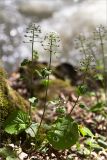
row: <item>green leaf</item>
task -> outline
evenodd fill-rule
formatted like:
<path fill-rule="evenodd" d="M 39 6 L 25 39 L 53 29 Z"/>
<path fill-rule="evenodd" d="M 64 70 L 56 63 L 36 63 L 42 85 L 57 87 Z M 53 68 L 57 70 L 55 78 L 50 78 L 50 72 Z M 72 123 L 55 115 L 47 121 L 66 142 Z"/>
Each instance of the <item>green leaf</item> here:
<path fill-rule="evenodd" d="M 61 150 L 69 148 L 77 142 L 79 137 L 78 128 L 78 126 L 76 122 L 69 116 L 66 116 L 62 118 L 58 118 L 53 125 L 50 131 L 48 131 L 47 136 L 47 138 L 50 144 L 56 149 Z"/>
<path fill-rule="evenodd" d="M 39 53 L 38 52 L 34 50 L 33 53 L 33 58 L 36 60 L 38 60 L 39 56 Z"/>
<path fill-rule="evenodd" d="M 87 91 L 87 86 L 85 85 L 80 85 L 77 89 L 77 91 L 78 95 L 82 95 L 86 93 Z"/>
<path fill-rule="evenodd" d="M 18 158 L 13 156 L 10 156 L 6 157 L 6 160 L 21 160 Z"/>
<path fill-rule="evenodd" d="M 32 137 L 35 137 L 36 134 L 38 129 L 38 124 L 37 123 L 33 123 L 24 131 Z"/>
<path fill-rule="evenodd" d="M 21 62 L 21 66 L 24 66 L 30 63 L 30 62 L 28 59 L 24 59 L 22 63 Z"/>
<path fill-rule="evenodd" d="M 84 136 L 87 136 L 94 137 L 93 133 L 86 127 L 85 127 L 81 125 L 80 124 L 79 129 L 80 133 Z"/>
<path fill-rule="evenodd" d="M 57 108 L 56 109 L 56 113 L 62 115 L 63 115 L 67 112 L 66 111 L 65 107 L 61 106 Z"/>
<path fill-rule="evenodd" d="M 85 109 L 87 108 L 84 104 L 80 103 L 79 106 L 80 108 Z"/>
<path fill-rule="evenodd" d="M 36 106 L 38 102 L 38 98 L 34 97 L 30 98 L 29 97 L 29 101 L 32 105 L 32 107 L 36 107 Z"/>
<path fill-rule="evenodd" d="M 29 118 L 28 114 L 20 110 L 17 110 L 15 111 L 9 115 L 9 116 L 4 123 L 4 129 L 7 133 L 12 134 L 17 134 L 24 130 L 28 127 L 29 123 Z"/>
<path fill-rule="evenodd" d="M 49 101 L 49 103 L 53 105 L 57 105 L 58 106 L 59 105 L 61 100 L 58 98 L 53 99 L 55 100 Z"/>
<path fill-rule="evenodd" d="M 98 144 L 102 147 L 107 149 L 107 142 L 104 141 L 100 139 L 98 139 Z"/>
<path fill-rule="evenodd" d="M 49 85 L 49 80 L 45 79 L 41 81 L 42 85 L 46 87 Z"/>
<path fill-rule="evenodd" d="M 82 155 L 89 156 L 90 154 L 90 149 L 84 147 Z"/>
<path fill-rule="evenodd" d="M 52 70 L 50 70 L 47 68 L 43 68 L 41 71 L 42 78 L 46 78 L 48 76 L 52 73 Z"/>
<path fill-rule="evenodd" d="M 39 71 L 40 70 L 35 70 L 35 71 L 39 77 L 44 79 L 52 73 L 52 70 L 46 69 L 48 68 L 44 68 L 42 69 Z"/>
<path fill-rule="evenodd" d="M 35 72 L 41 79 L 42 77 L 42 75 L 40 71 L 39 70 L 35 70 Z"/>
<path fill-rule="evenodd" d="M 95 79 L 98 80 L 103 81 L 104 80 L 103 75 L 103 74 L 98 73 L 95 75 Z"/>
<path fill-rule="evenodd" d="M 94 150 L 98 151 L 102 150 L 102 146 L 101 148 L 100 145 L 94 140 L 96 139 L 90 138 L 86 140 L 85 139 L 85 144 L 89 146 L 90 147 L 92 148 L 90 149 L 96 149 Z"/>
<path fill-rule="evenodd" d="M 5 160 L 19 160 L 19 158 L 17 158 L 17 156 L 11 147 L 2 147 L 4 148 L 0 148 L 0 156 L 2 156 L 2 157 L 7 159 Z"/>

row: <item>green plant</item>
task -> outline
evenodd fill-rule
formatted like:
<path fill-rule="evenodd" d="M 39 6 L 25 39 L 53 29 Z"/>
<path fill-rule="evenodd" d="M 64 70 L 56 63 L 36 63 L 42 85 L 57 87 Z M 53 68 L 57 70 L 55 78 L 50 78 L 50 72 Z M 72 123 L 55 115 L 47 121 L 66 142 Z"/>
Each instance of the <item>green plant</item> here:
<path fill-rule="evenodd" d="M 31 67 L 33 67 L 33 63 L 35 59 L 37 60 L 38 59 L 38 55 L 37 50 L 36 52 L 34 48 L 35 42 L 38 43 L 36 42 L 41 42 L 40 33 L 41 33 L 41 29 L 39 25 L 35 25 L 35 23 L 33 24 L 27 28 L 27 31 L 25 36 L 27 39 L 28 40 L 23 42 L 27 43 L 31 43 L 31 60 L 30 61 L 25 59 L 22 63 L 21 65 L 24 65 L 31 64 Z M 30 100 L 30 105 L 29 112 L 30 120 L 32 117 L 32 112 L 31 114 L 32 107 L 31 106 L 32 102 Z M 33 82 L 33 76 L 34 72 L 32 69 L 31 75 L 30 79 L 31 78 L 30 84 L 34 83 Z M 33 91 L 31 86 L 30 93 L 30 97 L 34 96 L 33 95 Z"/>
<path fill-rule="evenodd" d="M 50 82 L 50 75 L 52 72 L 51 65 L 52 61 L 52 57 L 57 51 L 58 44 L 59 42 L 59 38 L 57 34 L 53 32 L 52 32 L 50 33 L 49 33 L 45 36 L 43 41 L 40 42 L 42 45 L 44 49 L 49 55 L 49 60 L 48 67 L 40 70 L 35 70 L 36 73 L 40 78 L 45 88 L 45 98 L 43 106 L 43 114 L 41 118 L 40 124 L 36 124 L 32 123 L 31 110 L 33 105 L 33 108 L 37 102 L 38 104 L 38 99 L 35 97 L 33 97 L 29 98 L 30 106 L 29 113 L 27 114 L 21 111 L 15 111 L 17 112 L 11 114 L 6 121 L 4 127 L 6 132 L 10 134 L 18 134 L 23 131 L 25 130 L 27 134 L 31 134 L 29 135 L 34 138 L 34 136 L 37 144 L 39 140 L 40 141 L 43 127 L 42 125 L 46 109 L 48 100 L 47 100 L 49 84 Z M 48 135 L 44 138 L 47 138 L 50 144 L 57 149 L 63 149 L 68 148 L 75 144 L 78 139 L 79 136 L 78 127 L 77 123 L 71 118 L 70 117 L 70 116 L 63 112 L 63 115 L 60 109 L 61 106 L 59 105 L 58 104 L 57 113 L 59 108 L 60 112 L 59 116 L 55 122 L 48 127 L 48 129 L 44 128 L 47 130 L 45 134 L 46 136 L 46 134 Z M 24 37 L 31 38 L 27 42 L 32 44 L 32 55 L 31 60 L 29 60 L 25 59 L 21 64 L 23 67 L 23 65 L 32 64 L 33 66 L 34 56 L 34 48 L 35 38 L 39 38 L 38 33 L 42 32 L 39 30 L 41 29 L 38 30 L 39 27 L 35 27 L 35 25 L 34 25 L 29 28 L 28 29 L 27 35 Z M 61 140 L 71 135 L 70 142 L 69 139 L 65 142 L 62 143 Z M 31 83 L 32 85 L 34 71 L 32 71 L 31 76 Z M 61 134 L 57 134 L 57 138 L 56 136 L 56 131 Z M 56 137 L 57 139 L 57 142 L 54 138 L 52 137 Z M 31 94 L 32 97 L 32 90 L 30 90 Z M 36 58 L 38 57 L 36 51 Z M 61 131 L 60 128 L 63 128 Z M 36 37 L 35 35 L 36 33 Z"/>
<path fill-rule="evenodd" d="M 48 68 L 44 68 L 41 73 L 42 78 L 46 80 L 43 80 L 43 84 L 44 84 L 46 88 L 45 98 L 44 107 L 43 105 L 44 110 L 43 108 L 43 113 L 40 123 L 38 130 L 39 133 L 39 129 L 41 126 L 44 116 L 45 113 L 47 100 L 48 90 L 50 78 L 49 77 L 52 71 L 51 68 L 52 59 L 52 55 L 56 53 L 56 50 L 55 50 L 58 46 L 58 44 L 57 44 L 59 40 L 59 39 L 58 35 L 53 32 L 52 32 L 48 34 L 47 34 L 44 39 L 44 43 L 41 45 L 45 48 L 43 49 L 47 51 L 49 55 L 49 59 Z"/>
<path fill-rule="evenodd" d="M 103 87 L 105 96 L 104 100 L 105 102 L 105 107 L 107 102 L 107 99 L 106 101 L 107 93 L 107 85 L 106 83 L 107 79 L 106 75 L 107 73 L 107 69 L 106 65 L 107 61 L 106 57 L 106 53 L 107 47 L 106 49 L 107 35 L 107 29 L 103 26 L 101 25 L 95 29 L 92 35 L 86 36 L 82 34 L 76 39 L 76 48 L 79 48 L 80 52 L 82 52 L 85 57 L 85 59 L 87 59 L 87 55 L 93 56 L 94 61 L 92 61 L 90 69 L 92 70 L 89 70 L 88 68 L 87 77 L 90 77 L 91 75 L 91 80 L 92 78 L 93 76 L 93 80 L 90 81 L 93 85 L 93 86 L 97 101 L 99 104 L 98 100 L 100 100 L 96 97 L 98 97 L 98 93 L 96 92 L 100 84 Z M 91 66 L 95 65 L 94 66 L 94 67 Z M 99 83 L 96 83 L 97 82 Z"/>
<path fill-rule="evenodd" d="M 21 64 L 21 66 L 31 67 L 29 81 L 30 84 L 33 84 L 35 73 L 45 89 L 45 97 L 42 105 L 43 109 L 43 113 L 40 122 L 41 123 L 33 122 L 32 117 L 32 109 L 38 105 L 39 99 L 33 95 L 33 86 L 31 87 L 30 92 L 29 100 L 30 104 L 29 113 L 26 113 L 21 110 L 17 110 L 11 114 L 9 116 L 4 123 L 4 131 L 9 134 L 16 136 L 24 132 L 27 138 L 24 142 L 29 141 L 31 149 L 43 150 L 44 146 L 47 148 L 52 146 L 55 150 L 63 150 L 68 149 L 72 146 L 78 143 L 77 148 L 81 148 L 78 146 L 80 145 L 79 140 L 80 134 L 86 140 L 88 140 L 83 142 L 89 147 L 84 147 L 84 152 L 91 155 L 91 151 L 95 148 L 99 148 L 101 149 L 97 142 L 96 138 L 92 132 L 86 127 L 76 122 L 76 120 L 72 118 L 72 113 L 78 104 L 82 108 L 92 112 L 97 113 L 101 112 L 104 107 L 104 102 L 96 98 L 97 101 L 89 108 L 85 105 L 78 101 L 82 95 L 84 97 L 90 93 L 89 86 L 88 88 L 87 82 L 91 76 L 95 75 L 93 80 L 101 80 L 101 83 L 104 83 L 104 89 L 106 85 L 105 82 L 105 64 L 103 69 L 104 69 L 103 75 L 100 73 L 95 74 L 94 70 L 95 70 L 95 62 L 98 69 L 99 62 L 93 49 L 96 46 L 92 44 L 89 39 L 87 40 L 85 36 L 79 36 L 79 47 L 84 56 L 81 62 L 80 70 L 83 74 L 82 77 L 81 84 L 77 86 L 76 91 L 77 98 L 73 104 L 71 109 L 69 113 L 66 112 L 65 106 L 69 100 L 69 99 L 63 101 L 59 98 L 52 101 L 48 101 L 48 93 L 50 82 L 51 84 L 50 76 L 52 73 L 52 61 L 53 55 L 57 54 L 57 49 L 59 46 L 59 37 L 56 33 L 52 32 L 46 34 L 44 38 L 40 38 L 41 31 L 40 26 L 33 25 L 28 28 L 27 35 L 24 36 L 27 38 L 27 43 L 31 43 L 32 49 L 31 60 L 25 59 Z M 39 69 L 35 68 L 34 61 L 37 61 L 39 57 L 38 51 L 33 49 L 36 42 L 39 43 L 44 50 L 49 56 L 49 60 L 48 65 L 43 68 Z M 49 124 L 45 124 L 44 119 L 46 110 L 49 103 L 53 104 L 56 108 L 57 117 L 55 121 Z M 104 48 L 102 40 L 102 36 L 97 32 L 100 37 L 101 44 L 101 48 L 103 52 L 103 61 L 104 59 Z M 95 90 L 95 95 L 97 98 L 97 93 Z M 103 145 L 107 145 L 104 142 Z M 86 138 L 90 137 L 91 139 Z M 105 94 L 106 96 L 106 89 Z M 99 142 L 102 143 L 102 141 Z"/>

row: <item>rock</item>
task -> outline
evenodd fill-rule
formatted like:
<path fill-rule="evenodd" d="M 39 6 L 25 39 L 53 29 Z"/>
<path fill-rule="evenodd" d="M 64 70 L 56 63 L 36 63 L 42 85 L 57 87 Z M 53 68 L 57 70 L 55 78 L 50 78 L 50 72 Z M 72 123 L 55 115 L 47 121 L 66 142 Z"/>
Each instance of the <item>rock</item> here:
<path fill-rule="evenodd" d="M 33 64 L 29 64 L 25 66 L 22 66 L 19 71 L 22 78 L 23 77 L 24 77 L 22 81 L 23 81 L 23 84 L 25 84 L 28 91 L 28 92 L 32 92 L 30 96 L 29 94 L 30 98 L 32 94 L 32 96 L 36 96 L 40 99 L 44 100 L 46 92 L 46 88 L 43 84 L 41 79 L 35 71 L 35 70 L 39 70 L 40 71 L 42 69 L 47 67 L 47 63 L 39 62 L 34 61 Z M 72 88 L 70 84 L 69 80 L 68 80 L 64 77 L 63 79 L 63 75 L 64 76 L 68 75 L 65 73 L 66 71 L 62 74 L 62 78 L 59 78 L 57 75 L 55 78 L 55 74 L 59 74 L 57 73 L 59 72 L 55 71 L 55 67 L 52 66 L 52 70 L 53 70 L 52 74 L 50 76 L 50 81 L 48 89 L 48 98 L 49 100 L 54 98 L 58 97 L 58 95 L 62 92 L 70 91 Z M 59 75 L 59 77 L 61 73 L 60 68 L 58 71 L 60 72 Z M 32 82 L 31 83 L 32 72 L 33 74 Z M 75 70 L 73 73 L 74 74 Z M 65 70 L 67 70 L 66 68 Z M 69 70 L 68 72 L 70 72 Z M 69 65 L 68 66 L 69 68 Z"/>
<path fill-rule="evenodd" d="M 72 82 L 70 83 L 74 85 L 75 83 L 76 85 L 77 78 L 77 74 L 78 74 L 75 67 L 68 63 L 63 63 L 57 66 L 56 67 L 54 71 L 55 72 L 53 72 L 56 77 L 61 79 L 64 80 L 68 79 Z"/>
<path fill-rule="evenodd" d="M 16 108 L 20 108 L 24 111 L 28 111 L 29 105 L 29 104 L 25 99 L 20 96 L 20 94 L 11 88 L 7 79 L 6 78 L 6 74 L 4 70 L 2 69 L 4 68 L 0 68 L 0 122 L 2 122 L 3 124 L 3 122 L 9 114 L 15 110 Z"/>

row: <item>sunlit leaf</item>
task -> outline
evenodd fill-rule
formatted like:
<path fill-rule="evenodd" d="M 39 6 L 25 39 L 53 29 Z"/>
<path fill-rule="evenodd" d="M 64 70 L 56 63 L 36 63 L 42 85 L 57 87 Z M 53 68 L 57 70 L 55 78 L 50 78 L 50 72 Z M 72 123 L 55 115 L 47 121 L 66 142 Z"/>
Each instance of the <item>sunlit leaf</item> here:
<path fill-rule="evenodd" d="M 80 133 L 84 136 L 87 136 L 94 137 L 93 133 L 86 127 L 81 125 L 80 124 L 79 129 Z"/>
<path fill-rule="evenodd" d="M 98 80 L 103 81 L 104 79 L 103 74 L 98 73 L 94 76 L 96 80 Z"/>
<path fill-rule="evenodd" d="M 17 111 L 12 112 L 6 120 L 4 124 L 4 129 L 7 133 L 12 134 L 16 134 L 20 133 L 20 132 L 28 127 L 29 123 L 29 118 L 28 114 L 20 110 L 15 110 Z"/>
<path fill-rule="evenodd" d="M 7 160 L 19 160 L 19 158 L 17 158 L 17 156 L 14 151 L 13 151 L 11 147 L 2 147 L 4 148 L 0 148 L 0 156 L 1 156 Z"/>
<path fill-rule="evenodd" d="M 38 98 L 34 97 L 30 98 L 29 99 L 30 104 L 31 102 L 32 107 L 36 107 L 36 106 L 38 102 Z"/>
<path fill-rule="evenodd" d="M 69 148 L 77 142 L 79 137 L 78 128 L 78 126 L 76 122 L 69 116 L 64 116 L 66 117 L 59 118 L 56 120 L 51 129 L 48 133 L 47 136 L 47 138 L 50 144 L 56 149 L 61 150 Z"/>
<path fill-rule="evenodd" d="M 51 82 L 47 79 L 43 79 L 41 82 L 43 86 L 47 87 L 50 83 Z"/>
<path fill-rule="evenodd" d="M 32 137 L 35 137 L 36 134 L 38 129 L 38 124 L 37 123 L 33 123 L 24 131 Z"/>
<path fill-rule="evenodd" d="M 85 140 L 85 144 L 89 146 L 90 147 L 92 148 L 90 149 L 94 149 L 98 151 L 102 150 L 102 147 L 98 144 L 96 140 L 92 138 L 87 139 Z"/>

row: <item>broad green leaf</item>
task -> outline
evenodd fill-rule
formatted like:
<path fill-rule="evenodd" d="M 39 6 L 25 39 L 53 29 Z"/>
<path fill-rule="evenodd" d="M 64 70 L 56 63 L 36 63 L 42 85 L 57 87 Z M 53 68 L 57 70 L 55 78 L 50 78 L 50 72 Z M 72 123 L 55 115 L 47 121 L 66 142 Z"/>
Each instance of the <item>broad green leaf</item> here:
<path fill-rule="evenodd" d="M 6 160 L 21 160 L 18 158 L 13 156 L 10 156 L 6 157 Z"/>
<path fill-rule="evenodd" d="M 19 160 L 19 158 L 17 158 L 17 156 L 14 151 L 13 151 L 11 147 L 2 147 L 4 148 L 0 148 L 0 156 L 1 156 L 7 160 Z"/>
<path fill-rule="evenodd" d="M 21 132 L 21 131 L 26 129 L 28 127 L 29 123 L 29 118 L 28 114 L 20 110 L 15 110 L 17 111 L 12 112 L 9 116 L 4 123 L 4 129 L 7 133 L 12 134 L 17 134 Z"/>
<path fill-rule="evenodd" d="M 37 123 L 33 123 L 24 131 L 32 137 L 35 137 L 36 134 L 38 129 L 38 124 Z"/>
<path fill-rule="evenodd" d="M 79 137 L 78 128 L 78 126 L 76 122 L 69 116 L 64 116 L 66 117 L 59 118 L 56 120 L 52 127 L 50 131 L 48 131 L 47 136 L 47 138 L 50 144 L 56 149 L 61 150 L 69 148 L 77 142 Z"/>
<path fill-rule="evenodd" d="M 93 133 L 86 127 L 85 127 L 81 125 L 80 124 L 79 129 L 80 133 L 84 136 L 87 136 L 94 137 Z"/>

